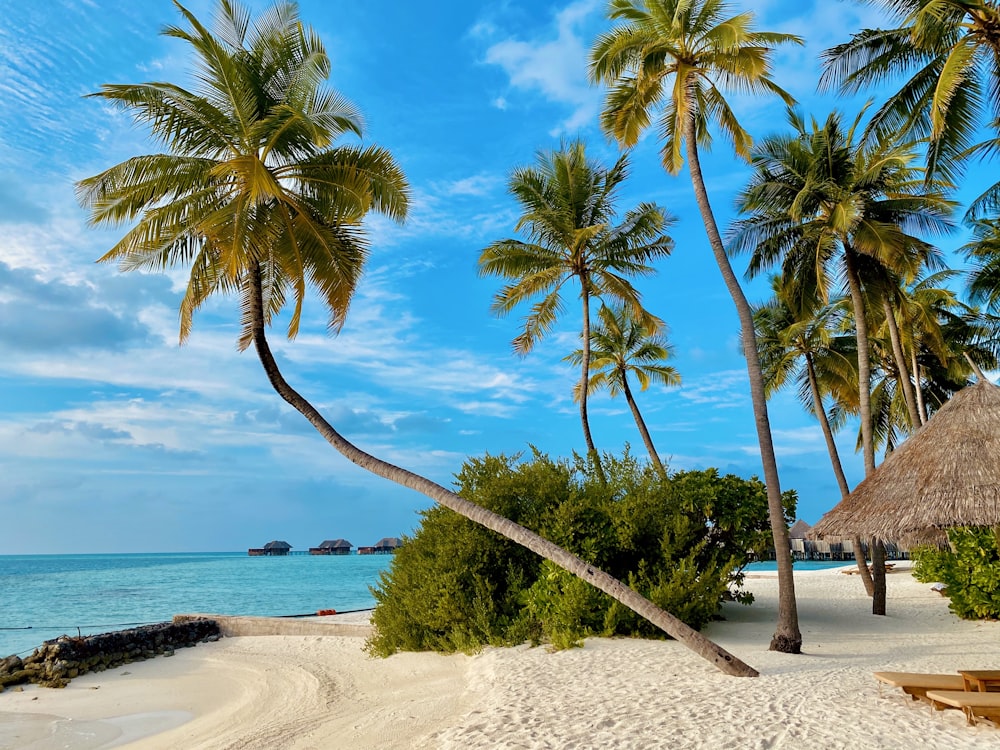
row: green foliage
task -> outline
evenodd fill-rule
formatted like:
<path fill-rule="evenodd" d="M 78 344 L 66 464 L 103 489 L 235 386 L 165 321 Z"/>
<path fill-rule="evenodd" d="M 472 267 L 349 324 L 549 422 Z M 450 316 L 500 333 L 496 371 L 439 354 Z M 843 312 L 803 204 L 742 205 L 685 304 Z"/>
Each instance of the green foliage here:
<path fill-rule="evenodd" d="M 932 546 L 925 546 L 912 549 L 910 555 L 913 562 L 912 575 L 919 581 L 925 583 L 943 582 L 947 575 L 946 571 L 954 559 L 954 555 L 951 551 Z"/>
<path fill-rule="evenodd" d="M 947 586 L 946 594 L 951 600 L 949 607 L 958 616 L 964 619 L 1000 619 L 1000 528 L 978 527 L 964 527 L 949 530 L 948 536 L 951 549 L 922 548 L 914 552 L 914 576 L 922 582 L 939 581 Z"/>
<path fill-rule="evenodd" d="M 524 525 L 620 579 L 694 628 L 700 628 L 718 614 L 723 599 L 751 600 L 741 589 L 743 567 L 754 554 L 770 547 L 766 491 L 760 480 L 718 475 L 715 470 L 682 472 L 666 478 L 629 455 L 605 458 L 603 483 L 589 460 L 555 461 L 535 451 L 530 460 L 498 456 L 469 459 L 457 477 L 458 492 L 465 498 Z M 589 635 L 663 635 L 660 631 L 595 588 L 510 541 L 444 508 L 425 510 L 419 530 L 401 548 L 373 591 L 377 604 L 373 617 L 376 630 L 367 647 L 372 654 L 385 656 L 401 650 L 473 651 L 483 646 L 547 642 L 558 648 L 571 647 Z M 788 494 L 788 514 L 794 518 L 794 493 Z"/>

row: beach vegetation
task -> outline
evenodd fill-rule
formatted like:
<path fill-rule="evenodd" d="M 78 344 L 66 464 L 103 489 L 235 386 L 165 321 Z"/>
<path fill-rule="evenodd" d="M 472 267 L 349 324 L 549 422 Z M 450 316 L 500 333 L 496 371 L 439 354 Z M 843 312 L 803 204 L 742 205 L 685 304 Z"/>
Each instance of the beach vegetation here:
<path fill-rule="evenodd" d="M 949 609 L 962 619 L 1000 619 L 1000 527 L 956 527 L 948 530 L 948 548 L 922 547 L 910 551 L 914 562 L 913 576 L 922 582 L 939 582 L 945 585 L 944 595 L 950 599 Z"/>
<path fill-rule="evenodd" d="M 700 150 L 711 146 L 713 128 L 729 140 L 738 159 L 749 160 L 753 139 L 737 118 L 726 96 L 730 93 L 760 97 L 777 96 L 790 106 L 794 99 L 773 80 L 771 64 L 777 46 L 804 43 L 796 35 L 758 30 L 752 12 L 734 13 L 724 0 L 611 0 L 607 14 L 616 25 L 595 40 L 590 54 L 590 78 L 609 87 L 601 117 L 601 128 L 623 148 L 632 148 L 654 121 L 662 144 L 661 157 L 664 170 L 676 176 L 686 164 L 709 245 L 738 316 L 767 494 L 774 549 L 789 549 L 788 528 L 784 521 L 781 492 L 751 306 L 728 257 L 711 202 L 700 161 Z M 802 642 L 795 599 L 791 560 L 778 556 L 779 599 L 776 629 L 770 644 L 772 650 L 799 654 Z"/>
<path fill-rule="evenodd" d="M 621 456 L 605 455 L 603 481 L 592 464 L 582 458 L 555 460 L 535 450 L 529 458 L 490 455 L 467 460 L 457 478 L 458 494 L 534 530 L 618 578 L 695 629 L 717 617 L 724 600 L 753 601 L 742 588 L 744 565 L 771 547 L 766 490 L 759 480 L 720 474 L 714 470 L 677 472 L 666 476 L 626 452 Z M 373 591 L 377 604 L 373 617 L 375 633 L 367 644 L 371 653 L 383 656 L 406 650 L 473 651 L 485 645 L 511 645 L 530 641 L 564 649 L 591 635 L 627 635 L 653 637 L 662 634 L 631 610 L 562 569 L 438 506 L 423 512 L 420 526 L 398 552 Z M 784 499 L 787 523 L 794 519 L 795 495 L 789 492 Z"/>

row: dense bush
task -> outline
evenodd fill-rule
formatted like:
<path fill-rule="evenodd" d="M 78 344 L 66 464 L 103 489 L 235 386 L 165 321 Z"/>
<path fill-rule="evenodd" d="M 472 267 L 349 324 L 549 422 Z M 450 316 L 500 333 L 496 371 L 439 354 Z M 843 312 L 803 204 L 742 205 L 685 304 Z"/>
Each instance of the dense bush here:
<path fill-rule="evenodd" d="M 604 458 L 605 482 L 600 481 L 586 461 L 555 461 L 535 451 L 530 461 L 494 455 L 468 460 L 457 477 L 457 493 L 544 536 L 622 580 L 696 629 L 716 616 L 724 598 L 751 599 L 741 591 L 742 569 L 753 554 L 771 548 L 765 487 L 759 480 L 717 475 L 716 470 L 681 472 L 666 479 L 629 456 Z M 483 646 L 547 641 L 560 648 L 572 645 L 588 635 L 638 634 L 659 637 L 663 633 L 601 592 L 527 550 L 441 506 L 424 511 L 421 525 L 412 538 L 407 538 L 373 591 L 377 604 L 373 617 L 376 632 L 367 645 L 372 654 L 387 655 L 402 650 L 473 651 Z M 794 517 L 794 493 L 786 493 L 787 512 Z"/>
<path fill-rule="evenodd" d="M 912 551 L 914 562 L 914 577 L 923 582 L 938 581 L 946 585 L 946 594 L 950 599 L 950 609 L 958 616 L 964 619 L 1000 619 L 1000 527 L 951 528 L 948 533 L 950 549 L 924 548 Z"/>

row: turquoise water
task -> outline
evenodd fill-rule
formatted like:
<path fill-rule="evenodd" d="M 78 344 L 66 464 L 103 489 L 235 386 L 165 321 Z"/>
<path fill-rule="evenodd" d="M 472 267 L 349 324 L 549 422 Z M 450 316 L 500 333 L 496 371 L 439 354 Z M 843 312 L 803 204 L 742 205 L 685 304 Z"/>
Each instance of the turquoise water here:
<path fill-rule="evenodd" d="M 245 553 L 196 553 L 0 556 L 0 656 L 29 651 L 43 641 L 63 634 L 98 633 L 144 623 L 167 621 L 175 614 L 197 612 L 238 615 L 286 615 L 315 613 L 318 609 L 357 610 L 375 606 L 369 588 L 391 561 L 391 555 L 249 557 Z"/>
<path fill-rule="evenodd" d="M 855 565 L 854 560 L 835 561 L 796 560 L 793 564 L 793 570 L 818 570 L 833 569 Z M 764 571 L 777 571 L 777 565 L 776 561 L 771 560 L 752 563 L 745 568 L 745 572 Z"/>

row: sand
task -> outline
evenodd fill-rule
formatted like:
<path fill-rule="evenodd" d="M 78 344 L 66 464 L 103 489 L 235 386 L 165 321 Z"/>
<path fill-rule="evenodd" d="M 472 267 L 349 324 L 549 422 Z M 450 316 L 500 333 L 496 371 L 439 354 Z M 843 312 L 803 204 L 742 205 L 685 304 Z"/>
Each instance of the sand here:
<path fill-rule="evenodd" d="M 900 569 L 889 576 L 889 617 L 874 617 L 857 577 L 826 570 L 795 573 L 804 654 L 786 655 L 767 651 L 776 618 L 776 577 L 758 574 L 747 581 L 757 600 L 752 607 L 726 605 L 724 622 L 714 623 L 705 633 L 761 672 L 759 679 L 727 677 L 675 642 L 588 638 L 583 648 L 559 652 L 538 648 L 489 649 L 477 655 L 400 654 L 385 660 L 368 658 L 359 638 L 336 636 L 253 636 L 228 638 L 161 658 L 79 678 L 61 691 L 30 686 L 0 694 L 0 748 L 23 750 L 130 748 L 351 748 L 602 748 L 852 748 L 941 748 L 1000 748 L 1000 729 L 988 724 L 969 726 L 959 711 L 935 711 L 890 689 L 879 690 L 872 671 L 952 672 L 959 668 L 1000 668 L 1000 622 L 961 622 L 947 611 L 947 601 Z"/>

